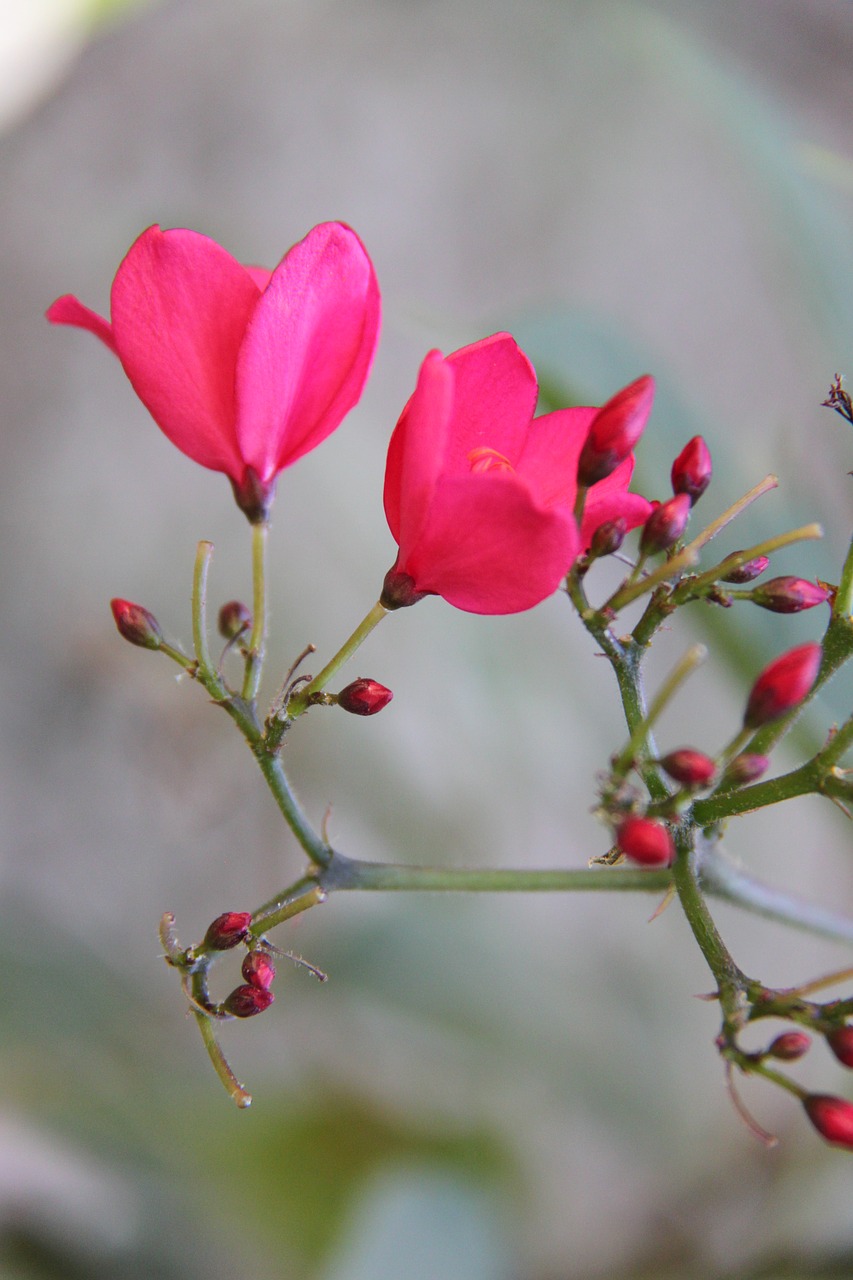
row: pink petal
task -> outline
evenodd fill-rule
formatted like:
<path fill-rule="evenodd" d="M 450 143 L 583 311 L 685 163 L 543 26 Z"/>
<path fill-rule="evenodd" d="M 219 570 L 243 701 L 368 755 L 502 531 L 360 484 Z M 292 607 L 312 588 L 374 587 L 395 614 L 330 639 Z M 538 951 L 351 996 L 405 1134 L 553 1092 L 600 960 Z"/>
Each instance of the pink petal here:
<path fill-rule="evenodd" d="M 516 469 L 528 483 L 542 505 L 550 505 L 561 502 L 573 507 L 577 491 L 576 476 L 579 456 L 595 413 L 596 408 L 578 407 L 556 411 L 533 419 Z"/>
<path fill-rule="evenodd" d="M 644 523 L 652 511 L 652 504 L 640 495 L 627 492 L 627 487 L 630 482 L 634 467 L 635 458 L 631 454 L 607 478 L 592 485 L 588 492 L 581 524 L 581 541 L 584 550 L 588 549 L 593 534 L 602 523 L 620 517 L 625 519 L 630 530 Z"/>
<path fill-rule="evenodd" d="M 246 326 L 261 294 L 248 272 L 214 241 L 193 231 L 179 229 L 163 232 L 155 225 L 139 236 L 117 271 L 112 291 L 112 321 L 118 353 L 133 387 L 163 431 L 176 446 L 201 465 L 224 472 L 239 484 L 246 469 L 236 438 L 234 380 L 237 357 Z"/>
<path fill-rule="evenodd" d="M 508 333 L 499 333 L 456 351 L 446 358 L 455 375 L 454 407 L 445 464 L 446 474 L 468 474 L 471 468 L 469 454 L 476 448 L 494 449 L 515 466 L 521 453 L 536 404 L 538 389 L 535 372 L 528 358 Z"/>
<path fill-rule="evenodd" d="M 108 321 L 82 304 L 75 296 L 68 294 L 57 299 L 46 312 L 46 318 L 52 323 L 79 327 L 92 333 L 102 341 L 114 354 L 118 354 L 112 328 Z"/>
<path fill-rule="evenodd" d="M 454 376 L 451 367 L 439 351 L 431 351 L 421 365 L 415 391 L 405 408 L 391 437 L 387 457 L 384 494 L 384 505 L 389 527 L 405 558 L 417 542 L 426 519 L 435 484 L 443 468 L 454 390 Z"/>
<path fill-rule="evenodd" d="M 397 568 L 413 577 L 417 589 L 442 595 L 453 606 L 479 614 L 505 614 L 519 612 L 535 606 L 555 590 L 579 551 L 578 531 L 570 513 L 563 508 L 538 508 L 526 486 L 510 473 L 492 472 L 442 478 L 437 485 L 430 507 L 427 526 L 408 560 L 399 557 Z"/>
<path fill-rule="evenodd" d="M 370 259 L 354 231 L 340 223 L 327 223 L 316 227 L 286 255 L 273 274 L 254 311 L 240 351 L 237 368 L 238 437 L 243 458 L 266 481 L 328 437 L 358 400 L 371 365 L 378 335 L 380 308 L 378 285 Z"/>

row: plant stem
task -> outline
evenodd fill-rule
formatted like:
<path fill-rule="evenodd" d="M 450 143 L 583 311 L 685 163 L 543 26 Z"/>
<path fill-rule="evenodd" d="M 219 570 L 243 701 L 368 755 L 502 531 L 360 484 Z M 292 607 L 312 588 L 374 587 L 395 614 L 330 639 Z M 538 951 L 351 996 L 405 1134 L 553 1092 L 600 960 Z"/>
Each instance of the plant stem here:
<path fill-rule="evenodd" d="M 262 674 L 267 626 L 266 568 L 269 526 L 267 520 L 252 524 L 253 623 L 248 643 L 242 698 L 251 704 L 256 699 Z"/>
<path fill-rule="evenodd" d="M 207 638 L 206 597 L 208 573 L 214 549 L 212 543 L 203 540 L 198 543 L 194 567 L 192 599 L 192 627 L 194 648 L 199 674 L 203 679 L 206 687 L 211 683 L 220 686 L 224 697 L 225 689 L 221 684 L 211 661 Z"/>
<path fill-rule="evenodd" d="M 351 635 L 330 661 L 312 681 L 292 697 L 287 708 L 288 716 L 292 719 L 302 714 L 310 703 L 312 695 L 322 691 L 328 682 L 337 671 L 352 655 L 385 616 L 388 612 L 381 603 L 377 602 Z"/>
<path fill-rule="evenodd" d="M 319 882 L 326 891 L 343 890 L 401 891 L 419 890 L 481 892 L 542 892 L 578 890 L 664 891 L 672 881 L 670 872 L 628 868 L 527 869 L 435 867 L 413 866 L 352 860 L 336 852 L 327 870 L 319 876 Z"/>
<path fill-rule="evenodd" d="M 647 713 L 634 730 L 628 743 L 614 763 L 613 772 L 622 775 L 626 774 L 638 756 L 644 741 L 655 722 L 682 684 L 695 669 L 707 659 L 707 648 L 701 644 L 695 644 L 687 651 L 667 677 L 652 700 Z"/>
<path fill-rule="evenodd" d="M 761 555 L 772 553 L 786 546 L 802 541 L 819 539 L 823 537 L 823 530 L 819 524 L 813 523 L 763 541 L 747 549 L 730 554 L 715 566 L 680 585 L 674 593 L 676 604 L 680 604 L 691 598 L 708 586 L 714 584 L 722 577 Z M 735 597 L 740 593 L 732 592 Z"/>
<path fill-rule="evenodd" d="M 742 1019 L 747 978 L 735 963 L 715 925 L 699 886 L 697 875 L 697 859 L 693 841 L 698 837 L 696 831 L 683 826 L 675 832 L 677 853 L 673 868 L 673 877 L 677 893 L 690 928 L 717 983 L 720 1002 L 727 1024 L 734 1029 Z"/>
<path fill-rule="evenodd" d="M 232 1071 L 226 1060 L 216 1037 L 213 1019 L 194 1007 L 193 1012 L 200 1030 L 204 1044 L 216 1073 L 229 1095 L 240 1109 L 251 1107 L 252 1096 L 239 1081 Z"/>

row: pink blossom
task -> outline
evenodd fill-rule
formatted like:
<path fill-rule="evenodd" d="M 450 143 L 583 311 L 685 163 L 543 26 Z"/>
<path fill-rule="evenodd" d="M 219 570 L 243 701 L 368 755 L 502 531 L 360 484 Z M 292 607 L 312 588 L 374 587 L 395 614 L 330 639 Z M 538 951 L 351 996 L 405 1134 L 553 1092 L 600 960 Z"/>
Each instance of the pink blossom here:
<path fill-rule="evenodd" d="M 588 493 L 580 532 L 573 516 L 578 460 L 597 409 L 572 408 L 533 418 L 539 388 L 532 365 L 509 334 L 499 333 L 448 355 L 433 350 L 423 361 L 416 388 L 393 433 L 388 452 L 384 496 L 386 517 L 400 551 L 385 584 L 383 603 L 392 608 L 415 602 L 425 594 L 438 594 L 460 609 L 483 614 L 507 614 L 529 609 L 552 593 L 603 522 L 623 517 L 630 528 L 644 522 L 651 508 L 644 498 L 626 492 L 634 464 L 631 456 Z"/>
<path fill-rule="evenodd" d="M 111 323 L 69 295 L 59 298 L 46 313 L 50 322 L 76 326 L 94 333 L 117 355 L 136 392 L 167 437 L 194 461 L 230 477 L 238 503 L 252 521 L 265 518 L 279 472 L 325 440 L 359 399 L 370 368 L 378 336 L 380 304 L 375 272 L 364 248 L 352 229 L 340 223 L 320 224 L 287 253 L 273 273 L 241 265 L 214 241 L 192 230 L 151 227 L 134 243 L 116 273 L 111 292 Z"/>

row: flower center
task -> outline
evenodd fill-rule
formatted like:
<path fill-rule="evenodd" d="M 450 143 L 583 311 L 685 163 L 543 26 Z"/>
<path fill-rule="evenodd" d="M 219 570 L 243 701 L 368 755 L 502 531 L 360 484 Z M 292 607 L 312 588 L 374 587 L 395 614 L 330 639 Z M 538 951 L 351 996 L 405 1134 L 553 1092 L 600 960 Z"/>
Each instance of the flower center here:
<path fill-rule="evenodd" d="M 506 472 L 514 472 L 515 468 L 504 455 L 489 447 L 483 446 L 474 449 L 467 454 L 467 459 L 472 473 L 480 473 L 494 470 Z"/>

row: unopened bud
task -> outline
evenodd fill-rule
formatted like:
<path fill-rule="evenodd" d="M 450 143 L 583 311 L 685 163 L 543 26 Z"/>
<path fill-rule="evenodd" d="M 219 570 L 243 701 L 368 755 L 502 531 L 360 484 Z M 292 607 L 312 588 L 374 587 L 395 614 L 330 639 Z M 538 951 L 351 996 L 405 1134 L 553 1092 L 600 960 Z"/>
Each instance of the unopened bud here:
<path fill-rule="evenodd" d="M 252 914 L 247 912 L 225 912 L 219 916 L 210 924 L 204 939 L 204 946 L 216 950 L 229 950 L 241 943 L 247 937 L 252 920 Z"/>
<path fill-rule="evenodd" d="M 266 1010 L 274 1001 L 274 993 L 270 990 L 249 984 L 237 988 L 230 993 L 223 1002 L 222 1009 L 225 1013 L 238 1018 L 247 1018 L 258 1014 Z"/>
<path fill-rule="evenodd" d="M 687 494 L 693 505 L 707 488 L 712 477 L 712 462 L 710 453 L 703 438 L 698 435 L 691 439 L 674 461 L 671 472 L 671 481 L 674 494 Z"/>
<path fill-rule="evenodd" d="M 725 785 L 742 786 L 757 780 L 766 772 L 771 762 L 769 757 L 761 754 L 748 752 L 739 754 L 732 759 L 726 769 L 723 781 Z"/>
<path fill-rule="evenodd" d="M 754 588 L 750 596 L 751 601 L 761 607 L 774 612 L 786 614 L 799 612 L 814 607 L 829 601 L 830 591 L 812 582 L 793 576 L 781 576 L 770 580 Z"/>
<path fill-rule="evenodd" d="M 846 1067 L 853 1068 L 853 1023 L 835 1028 L 826 1034 L 826 1041 L 834 1056 Z"/>
<path fill-rule="evenodd" d="M 616 845 L 631 860 L 646 866 L 667 866 L 674 860 L 675 850 L 672 838 L 666 826 L 656 820 L 638 816 L 629 816 L 619 826 L 616 832 Z"/>
<path fill-rule="evenodd" d="M 795 1061 L 802 1057 L 808 1050 L 811 1044 L 811 1039 L 805 1032 L 794 1030 L 782 1033 L 773 1040 L 766 1052 L 766 1056 L 783 1061 Z"/>
<path fill-rule="evenodd" d="M 249 952 L 242 963 L 242 975 L 251 986 L 266 990 L 270 987 L 275 977 L 276 970 L 272 960 L 266 952 L 258 950 Z"/>
<path fill-rule="evenodd" d="M 662 767 L 671 778 L 685 786 L 694 787 L 703 787 L 711 784 L 716 772 L 716 765 L 713 759 L 706 754 L 690 748 L 681 748 L 667 754 L 660 762 Z"/>
<path fill-rule="evenodd" d="M 832 1144 L 853 1149 L 853 1104 L 846 1100 L 829 1095 L 807 1095 L 802 1101 L 809 1120 L 822 1137 Z"/>
<path fill-rule="evenodd" d="M 731 584 L 743 584 L 751 582 L 762 574 L 770 563 L 769 557 L 761 555 L 745 563 L 722 577 L 722 581 Z"/>
<path fill-rule="evenodd" d="M 627 521 L 622 517 L 617 517 L 612 520 L 606 521 L 595 530 L 590 543 L 590 558 L 600 558 L 614 554 L 622 545 L 628 529 Z"/>
<path fill-rule="evenodd" d="M 118 631 L 131 644 L 153 650 L 159 649 L 163 640 L 161 629 L 155 617 L 143 606 L 118 598 L 111 600 L 110 605 Z"/>
<path fill-rule="evenodd" d="M 662 503 L 652 511 L 643 527 L 640 539 L 640 552 L 646 555 L 655 554 L 669 549 L 680 539 L 687 525 L 691 509 L 691 498 L 685 493 L 681 493 Z"/>
<path fill-rule="evenodd" d="M 747 729 L 754 730 L 781 717 L 801 703 L 812 689 L 818 674 L 822 651 L 819 643 L 811 642 L 792 649 L 769 664 L 756 680 L 749 697 L 744 718 L 744 725 Z"/>
<path fill-rule="evenodd" d="M 361 716 L 368 716 L 378 713 L 393 699 L 393 692 L 373 679 L 359 678 L 344 688 L 337 696 L 337 704 L 350 713 Z"/>
<path fill-rule="evenodd" d="M 599 409 L 593 419 L 579 459 L 577 478 L 579 486 L 589 486 L 609 476 L 630 454 L 643 433 L 653 404 L 655 385 L 652 377 L 645 375 L 618 392 Z"/>
<path fill-rule="evenodd" d="M 221 636 L 228 641 L 234 640 L 248 630 L 252 624 L 252 616 L 246 605 L 239 601 L 234 600 L 226 603 L 220 608 L 218 616 L 218 629 Z"/>

